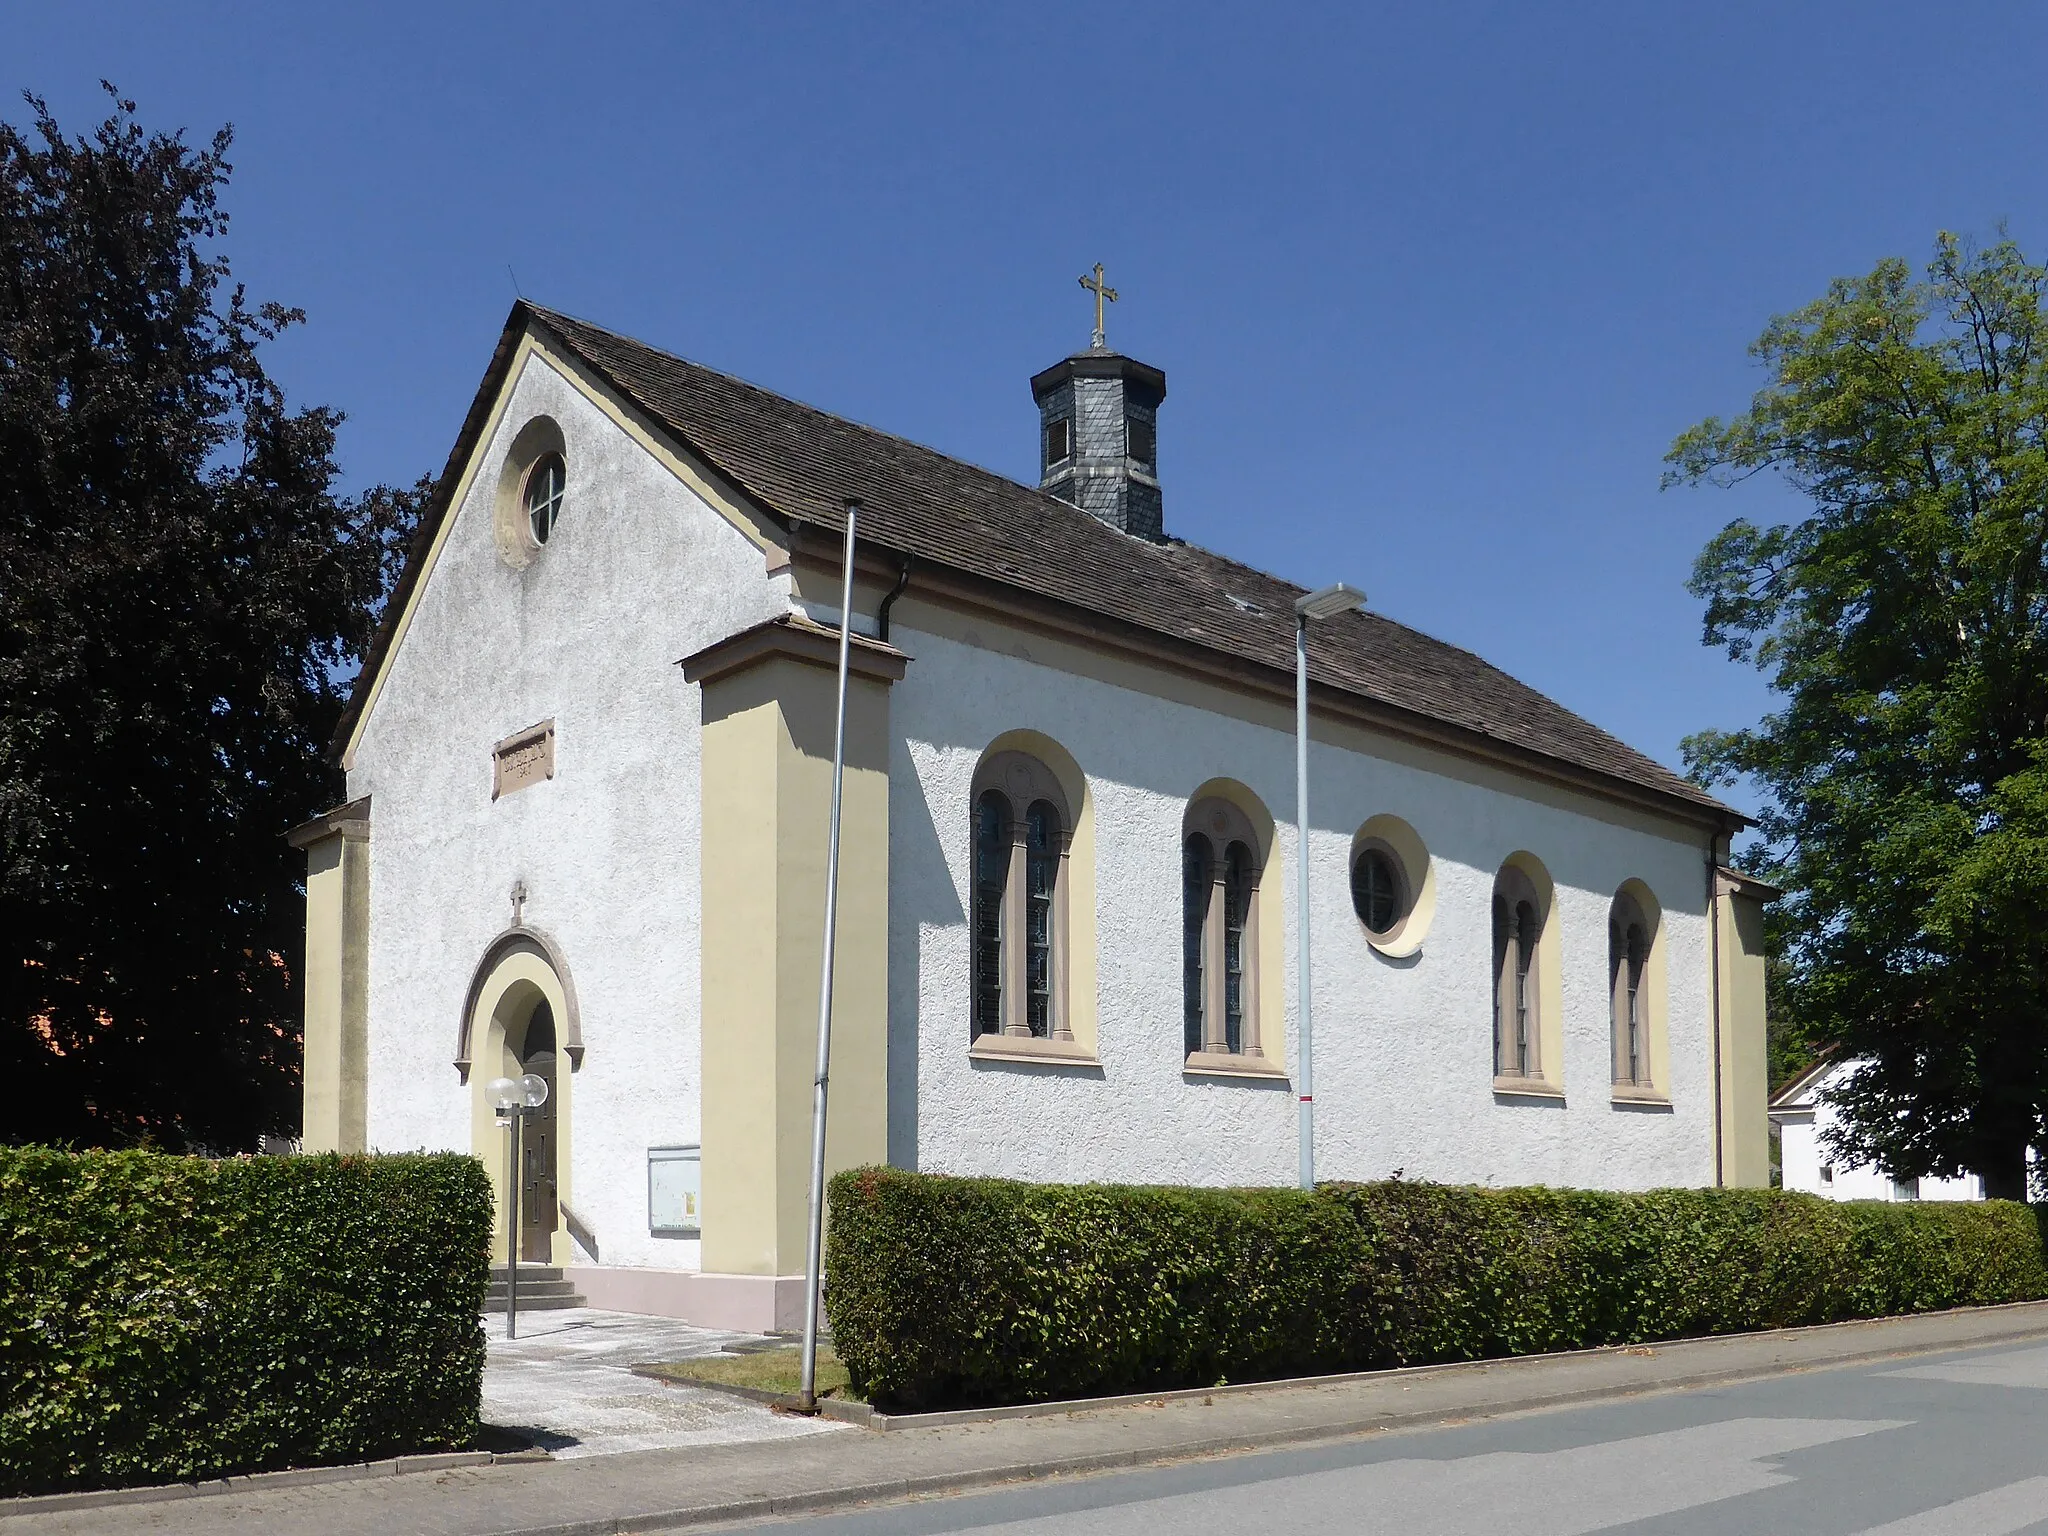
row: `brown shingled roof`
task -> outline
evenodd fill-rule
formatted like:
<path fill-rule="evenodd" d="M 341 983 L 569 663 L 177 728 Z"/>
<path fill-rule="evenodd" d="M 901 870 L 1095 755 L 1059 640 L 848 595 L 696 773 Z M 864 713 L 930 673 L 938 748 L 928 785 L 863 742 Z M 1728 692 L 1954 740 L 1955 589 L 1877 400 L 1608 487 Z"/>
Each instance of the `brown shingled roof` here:
<path fill-rule="evenodd" d="M 785 522 L 844 532 L 843 498 L 859 498 L 863 541 L 1167 638 L 1292 676 L 1292 602 L 1304 589 L 1195 546 L 1134 538 L 1047 494 L 886 433 L 834 416 L 568 316 L 521 303 L 507 324 L 508 342 L 528 315 L 767 512 Z M 1370 612 L 1323 620 L 1312 630 L 1311 663 L 1315 679 L 1368 702 L 1677 802 L 1693 817 L 1737 814 L 1689 782 L 1471 653 Z M 364 672 L 371 675 L 388 641 L 382 635 Z M 361 688 L 342 727 L 345 738 L 361 705 Z M 482 415 L 474 408 L 463 438 L 473 440 Z M 404 589 L 393 600 L 387 624 L 403 605 Z M 510 350 L 501 342 L 494 374 Z M 429 521 L 446 514 L 437 501 Z"/>

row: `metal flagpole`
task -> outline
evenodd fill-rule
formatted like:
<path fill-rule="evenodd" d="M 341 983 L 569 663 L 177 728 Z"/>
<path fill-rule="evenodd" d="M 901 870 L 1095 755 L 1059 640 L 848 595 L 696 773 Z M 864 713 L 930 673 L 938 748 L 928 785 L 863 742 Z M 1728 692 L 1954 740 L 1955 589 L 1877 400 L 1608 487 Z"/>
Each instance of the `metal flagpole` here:
<path fill-rule="evenodd" d="M 1296 859 L 1298 876 L 1297 891 L 1299 1044 L 1298 1100 L 1299 1184 L 1304 1191 L 1314 1189 L 1312 1040 L 1309 848 L 1308 775 L 1308 683 L 1307 640 L 1309 613 L 1298 609 L 1296 645 L 1296 764 L 1298 825 Z"/>
<path fill-rule="evenodd" d="M 836 715 L 828 835 L 823 947 L 821 973 L 807 1246 L 804 1335 L 802 1349 L 799 1406 L 804 1412 L 816 1412 L 816 1363 L 822 1271 L 822 1240 L 827 1107 L 845 738 L 856 523 L 859 501 L 849 497 L 845 503 L 845 532 L 840 630 L 838 648 Z"/>

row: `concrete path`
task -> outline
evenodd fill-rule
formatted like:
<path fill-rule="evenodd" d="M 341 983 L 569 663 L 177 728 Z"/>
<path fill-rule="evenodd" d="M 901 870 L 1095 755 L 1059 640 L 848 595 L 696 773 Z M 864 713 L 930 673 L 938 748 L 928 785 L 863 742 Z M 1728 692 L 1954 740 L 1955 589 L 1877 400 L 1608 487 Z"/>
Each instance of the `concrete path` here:
<path fill-rule="evenodd" d="M 1930 1357 L 1973 1347 L 2048 1343 L 2048 1303 L 1768 1334 L 1421 1370 L 951 1426 L 811 1434 L 769 1443 L 723 1444 L 536 1463 L 464 1467 L 371 1479 L 238 1489 L 165 1502 L 8 1516 L 0 1503 L 0 1536 L 30 1532 L 275 1532 L 290 1536 L 381 1536 L 400 1531 L 452 1536 L 585 1536 L 826 1511 L 1049 1478 L 1224 1457 L 1231 1466 L 1244 1451 L 1483 1420 L 1548 1407 L 1603 1402 L 1624 1426 L 1636 1424 L 1661 1394 L 1855 1363 L 1867 1378 L 1932 1363 L 1953 1373 L 2029 1370 L 1985 1356 L 1938 1362 Z M 1739 1436 L 1714 1452 L 1725 1465 L 1768 1460 L 1790 1447 Z M 920 1506 L 938 1522 L 919 1529 L 959 1529 L 973 1511 L 951 1503 Z M 1904 1417 L 1890 1410 L 1834 1416 L 1872 1422 Z M 1559 1532 L 1598 1527 L 1539 1523 L 1514 1528 Z M 1963 1382 L 1942 1379 L 1940 1390 L 1962 1390 Z M 1240 1528 L 1263 1528 L 1234 1514 Z"/>
<path fill-rule="evenodd" d="M 668 1384 L 631 1374 L 632 1365 L 714 1354 L 732 1344 L 750 1342 L 754 1336 L 710 1331 L 671 1320 L 584 1308 L 532 1313 L 519 1318 L 519 1338 L 507 1340 L 503 1315 L 486 1318 L 489 1351 L 483 1386 L 482 1419 L 489 1424 L 519 1430 L 559 1458 L 791 1438 L 842 1429 L 833 1423 L 774 1414 L 767 1407 L 719 1392 Z"/>

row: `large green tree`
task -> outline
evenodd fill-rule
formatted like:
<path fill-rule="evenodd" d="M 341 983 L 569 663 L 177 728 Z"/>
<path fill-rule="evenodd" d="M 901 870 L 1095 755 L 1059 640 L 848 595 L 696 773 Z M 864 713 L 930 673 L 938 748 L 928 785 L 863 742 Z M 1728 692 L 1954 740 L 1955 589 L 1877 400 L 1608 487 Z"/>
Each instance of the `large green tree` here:
<path fill-rule="evenodd" d="M 2043 271 L 2008 240 L 1980 250 L 1943 234 L 1924 273 L 1891 259 L 1771 323 L 1752 350 L 1770 377 L 1741 417 L 1703 421 L 1674 443 L 1667 482 L 1728 482 L 1773 471 L 1805 498 L 1806 515 L 1777 527 L 1731 522 L 1700 555 L 1691 589 L 1706 601 L 1706 640 L 1761 668 L 1782 702 L 1754 729 L 1700 734 L 1686 745 L 1695 774 L 1708 783 L 1745 775 L 1763 792 L 1759 856 L 1790 892 L 1777 915 L 1785 1006 L 1814 1037 L 1871 1062 L 1846 1094 L 1841 1153 L 1874 1160 L 1898 1176 L 1980 1173 L 1992 1195 L 2025 1198 L 2027 1147 L 2041 1144 L 2048 1105 L 2048 333 L 2043 333 Z"/>
<path fill-rule="evenodd" d="M 0 121 L 0 1084 L 0 1139 L 235 1148 L 296 1125 L 299 1052 L 300 870 L 281 834 L 334 799 L 341 784 L 322 754 L 416 513 L 419 491 L 337 495 L 336 411 L 291 408 L 261 362 L 261 347 L 304 316 L 273 303 L 252 307 L 221 254 L 229 131 L 196 148 L 177 135 L 145 132 L 125 99 L 89 136 L 70 139 L 33 95 L 26 128 Z"/>

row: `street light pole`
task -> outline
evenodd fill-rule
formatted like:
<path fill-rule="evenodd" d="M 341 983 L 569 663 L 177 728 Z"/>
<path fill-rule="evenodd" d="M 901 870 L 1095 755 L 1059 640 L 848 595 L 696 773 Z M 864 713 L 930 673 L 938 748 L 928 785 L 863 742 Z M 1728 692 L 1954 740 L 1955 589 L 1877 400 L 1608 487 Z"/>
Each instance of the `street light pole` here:
<path fill-rule="evenodd" d="M 1300 1189 L 1314 1189 L 1314 1117 L 1309 848 L 1310 826 L 1308 803 L 1308 746 L 1309 728 L 1307 639 L 1309 622 L 1362 607 L 1366 594 L 1340 582 L 1301 596 L 1294 604 L 1296 623 L 1296 692 L 1297 902 L 1299 1043 L 1297 1080 Z"/>
<path fill-rule="evenodd" d="M 521 1165 L 523 1108 L 515 1104 L 511 1109 L 508 1208 L 507 1339 L 517 1339 L 517 1294 L 518 1242 L 520 1230 L 522 1170 Z"/>

